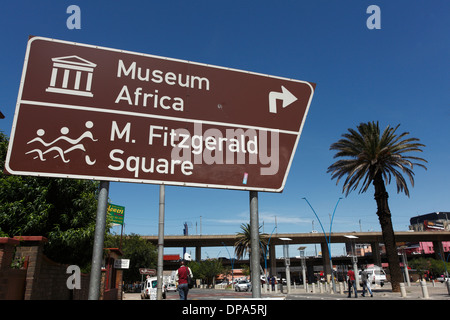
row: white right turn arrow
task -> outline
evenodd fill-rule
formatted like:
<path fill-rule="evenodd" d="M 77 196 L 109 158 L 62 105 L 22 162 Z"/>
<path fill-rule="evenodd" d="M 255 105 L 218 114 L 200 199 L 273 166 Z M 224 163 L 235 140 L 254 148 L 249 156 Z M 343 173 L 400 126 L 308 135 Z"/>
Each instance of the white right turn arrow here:
<path fill-rule="evenodd" d="M 269 112 L 273 113 L 277 113 L 276 99 L 277 100 L 282 100 L 283 102 L 282 107 L 284 108 L 296 101 L 297 99 L 294 95 L 283 86 L 281 86 L 282 92 L 278 92 L 272 91 L 269 94 Z"/>

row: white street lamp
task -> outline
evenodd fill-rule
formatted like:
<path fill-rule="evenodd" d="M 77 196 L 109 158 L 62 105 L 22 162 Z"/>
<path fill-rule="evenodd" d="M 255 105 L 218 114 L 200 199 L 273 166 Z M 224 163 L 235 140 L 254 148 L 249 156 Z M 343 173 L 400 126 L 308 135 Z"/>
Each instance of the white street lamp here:
<path fill-rule="evenodd" d="M 289 250 L 289 246 L 287 242 L 293 240 L 290 238 L 278 238 L 283 241 L 284 241 L 283 248 L 283 253 L 285 261 L 286 273 L 287 289 L 287 291 L 288 295 L 291 291 L 290 274 L 290 265 Z"/>

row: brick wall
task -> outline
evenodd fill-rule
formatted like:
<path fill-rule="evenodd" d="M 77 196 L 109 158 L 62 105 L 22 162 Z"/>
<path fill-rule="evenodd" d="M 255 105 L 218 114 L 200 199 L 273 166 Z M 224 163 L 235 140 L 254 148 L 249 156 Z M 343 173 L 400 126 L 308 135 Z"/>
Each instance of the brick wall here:
<path fill-rule="evenodd" d="M 47 240 L 45 237 L 35 236 L 22 236 L 24 237 L 4 238 L 0 238 L 0 299 L 48 300 L 87 300 L 89 287 L 89 275 L 85 274 L 81 274 L 81 289 L 68 290 L 66 282 L 70 274 L 66 273 L 68 265 L 59 264 L 47 258 L 43 253 L 43 247 Z M 25 257 L 27 261 L 27 267 L 23 270 L 19 270 L 10 268 L 11 262 L 14 257 Z M 21 275 L 23 284 L 19 283 Z"/>
<path fill-rule="evenodd" d="M 71 274 L 66 273 L 68 265 L 60 264 L 53 261 L 46 257 L 43 253 L 44 245 L 47 241 L 46 237 L 36 236 L 23 236 L 11 238 L 0 238 L 0 300 L 8 299 L 41 300 L 87 300 L 89 291 L 90 274 L 81 274 L 81 289 L 68 289 L 66 283 Z M 122 288 L 122 270 L 117 270 L 112 267 L 111 272 L 115 272 L 115 282 L 105 289 L 105 270 L 102 270 L 101 299 L 110 300 L 120 300 Z M 25 257 L 27 262 L 25 268 L 21 270 L 10 268 L 13 257 Z M 120 250 L 108 248 L 108 255 L 112 258 L 111 263 L 121 255 Z"/>
<path fill-rule="evenodd" d="M 19 242 L 18 240 L 7 238 L 0 238 L 0 300 L 11 300 L 22 299 L 24 295 L 25 286 L 26 270 L 14 269 L 10 267 L 12 260 L 14 257 L 15 249 Z"/>

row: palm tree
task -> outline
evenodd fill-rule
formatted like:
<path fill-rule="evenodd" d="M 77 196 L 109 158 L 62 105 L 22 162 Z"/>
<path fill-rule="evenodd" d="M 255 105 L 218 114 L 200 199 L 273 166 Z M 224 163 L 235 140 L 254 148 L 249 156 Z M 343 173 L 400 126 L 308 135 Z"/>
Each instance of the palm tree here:
<path fill-rule="evenodd" d="M 412 170 L 415 165 L 426 168 L 423 164 L 417 163 L 416 161 L 428 162 L 422 158 L 406 155 L 411 152 L 422 152 L 423 144 L 419 143 L 417 138 L 405 138 L 409 133 L 396 134 L 399 124 L 395 128 L 388 126 L 381 134 L 378 122 L 360 123 L 356 130 L 348 128 L 348 133 L 342 134 L 343 138 L 330 146 L 330 150 L 336 150 L 335 158 L 342 157 L 346 158 L 337 161 L 330 166 L 327 172 L 332 174 L 332 179 L 337 178 L 337 184 L 346 175 L 343 187 L 343 192 L 347 196 L 351 191 L 356 190 L 361 182 L 359 193 L 366 192 L 372 183 L 375 190 L 374 194 L 377 205 L 377 213 L 381 227 L 390 271 L 393 292 L 399 292 L 402 277 L 391 218 L 391 214 L 388 204 L 388 194 L 384 183 L 390 183 L 392 175 L 396 179 L 397 193 L 404 192 L 409 198 L 409 190 L 405 179 L 402 173 L 408 177 L 412 186 L 414 186 L 414 174 Z"/>
<path fill-rule="evenodd" d="M 241 259 L 248 252 L 250 256 L 251 254 L 251 243 L 250 224 L 246 223 L 241 225 L 241 232 L 237 232 L 237 239 L 234 246 L 235 246 L 235 254 L 237 259 Z M 259 236 L 260 240 L 260 243 L 262 247 L 262 249 L 266 248 L 268 239 L 267 238 L 267 234 L 261 234 L 261 232 Z M 261 226 L 258 228 L 261 229 Z"/>

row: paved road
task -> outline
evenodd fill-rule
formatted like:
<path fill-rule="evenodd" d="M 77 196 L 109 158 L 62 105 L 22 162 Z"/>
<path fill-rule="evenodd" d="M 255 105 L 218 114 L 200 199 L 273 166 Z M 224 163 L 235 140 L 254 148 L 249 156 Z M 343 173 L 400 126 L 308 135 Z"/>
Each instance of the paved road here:
<path fill-rule="evenodd" d="M 361 291 L 358 292 L 358 298 L 347 298 L 347 292 L 344 294 L 319 293 L 317 288 L 315 293 L 307 292 L 302 288 L 297 288 L 289 294 L 275 293 L 262 293 L 262 298 L 270 298 L 290 300 L 353 300 L 357 301 L 366 300 L 366 301 L 381 300 L 450 300 L 450 296 L 447 291 L 445 284 L 437 283 L 433 286 L 430 282 L 427 287 L 429 298 L 425 299 L 423 296 L 422 289 L 418 283 L 413 283 L 410 287 L 406 287 L 407 297 L 401 297 L 401 293 L 392 293 L 389 282 L 385 286 L 373 289 L 374 296 L 361 297 Z M 210 300 L 233 299 L 248 299 L 252 298 L 251 292 L 236 292 L 232 290 L 225 290 L 203 289 L 194 288 L 189 291 L 188 300 Z M 124 300 L 140 300 L 140 295 L 136 293 L 124 293 Z M 178 292 L 167 292 L 167 300 L 179 300 Z M 286 293 L 286 286 L 283 291 Z"/>
<path fill-rule="evenodd" d="M 355 298 L 353 294 L 350 299 L 346 290 L 344 294 L 316 293 L 309 292 L 307 294 L 304 289 L 298 289 L 285 297 L 288 300 L 359 300 L 369 301 L 378 300 L 433 300 L 450 300 L 450 296 L 445 285 L 437 282 L 434 287 L 430 282 L 427 286 L 428 298 L 425 299 L 419 283 L 413 283 L 410 287 L 406 286 L 406 297 L 402 297 L 400 293 L 392 292 L 391 284 L 387 283 L 382 287 L 373 288 L 373 298 L 367 292 L 364 298 L 361 296 L 362 290 L 358 290 L 357 298 Z"/>
<path fill-rule="evenodd" d="M 358 298 L 347 298 L 347 294 L 314 293 L 298 288 L 289 294 L 273 293 L 262 293 L 262 300 L 251 300 L 252 296 L 251 292 L 235 292 L 231 290 L 199 289 L 195 288 L 190 290 L 187 301 L 180 301 L 178 292 L 168 292 L 166 301 L 142 302 L 166 308 L 170 305 L 170 311 L 174 319 L 184 319 L 189 315 L 196 319 L 201 317 L 209 319 L 230 319 L 231 315 L 233 320 L 254 318 L 269 319 L 290 319 L 295 313 L 300 315 L 302 311 L 309 310 L 313 311 L 313 317 L 328 314 L 337 319 L 348 317 L 347 305 L 358 306 L 359 310 L 366 310 L 367 316 L 372 314 L 381 316 L 386 315 L 386 310 L 392 310 L 388 305 L 399 309 L 404 318 L 415 318 L 426 319 L 430 312 L 439 315 L 445 315 L 450 297 L 444 284 L 439 283 L 434 287 L 429 283 L 427 287 L 429 298 L 424 300 L 419 283 L 406 288 L 407 298 L 401 297 L 400 293 L 393 293 L 389 284 L 373 290 L 374 297 L 361 297 L 359 292 Z M 124 294 L 124 300 L 140 300 L 140 294 Z M 282 301 L 267 300 L 271 298 L 276 299 L 284 299 Z M 402 299 L 406 303 L 401 303 Z"/>
<path fill-rule="evenodd" d="M 232 290 L 225 290 L 203 289 L 194 288 L 189 290 L 188 300 L 218 300 L 226 298 L 235 299 L 233 298 L 247 299 L 252 297 L 252 292 L 236 292 Z M 141 300 L 140 294 L 136 293 L 124 293 L 124 300 Z M 179 300 L 179 296 L 178 292 L 168 292 L 165 300 Z"/>

